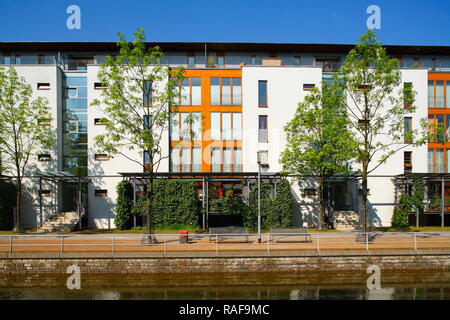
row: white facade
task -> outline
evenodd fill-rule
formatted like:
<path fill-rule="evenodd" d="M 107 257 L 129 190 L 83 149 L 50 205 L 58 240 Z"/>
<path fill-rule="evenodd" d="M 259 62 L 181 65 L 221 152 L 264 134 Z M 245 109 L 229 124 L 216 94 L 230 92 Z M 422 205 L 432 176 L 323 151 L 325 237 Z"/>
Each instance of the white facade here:
<path fill-rule="evenodd" d="M 319 87 L 324 77 L 324 70 L 315 61 L 315 54 L 307 53 L 302 56 L 302 64 L 298 66 L 252 66 L 248 63 L 242 67 L 242 163 L 244 172 L 258 172 L 257 151 L 268 151 L 268 166 L 261 169 L 263 173 L 277 173 L 281 171 L 280 156 L 286 145 L 286 136 L 283 129 L 293 117 L 298 105 L 309 92 L 303 88 L 304 84 L 313 85 Z M 105 228 L 114 228 L 114 209 L 116 202 L 116 186 L 122 179 L 119 172 L 142 172 L 142 166 L 120 155 L 115 155 L 107 161 L 95 160 L 95 154 L 100 153 L 95 146 L 95 136 L 104 132 L 104 126 L 96 124 L 94 120 L 105 116 L 100 108 L 91 106 L 92 101 L 101 97 L 101 89 L 94 89 L 94 83 L 99 82 L 97 76 L 99 65 L 88 65 L 85 70 L 72 71 L 87 76 L 88 172 L 88 227 Z M 58 142 L 51 154 L 51 162 L 40 162 L 34 158 L 29 168 L 32 175 L 36 168 L 43 172 L 47 171 L 54 172 L 63 171 L 63 102 L 65 94 L 63 84 L 63 76 L 69 72 L 57 64 L 41 65 L 13 65 L 32 87 L 35 97 L 40 96 L 46 97 L 49 101 L 54 118 L 53 125 L 56 129 Z M 372 172 L 368 181 L 370 221 L 372 225 L 389 226 L 394 207 L 394 185 L 391 177 L 404 173 L 404 151 L 412 151 L 412 164 L 413 172 L 428 172 L 427 144 L 417 147 L 408 146 L 395 154 L 385 163 Z M 416 111 L 411 115 L 413 130 L 420 127 L 420 120 L 428 117 L 428 81 L 429 69 L 401 69 L 402 83 L 411 82 L 416 95 L 415 100 Z M 317 223 L 318 210 L 318 196 L 304 195 L 303 189 L 316 187 L 313 182 L 300 183 L 292 182 L 292 188 L 294 197 L 297 203 L 294 219 L 296 225 Z M 27 178 L 28 194 L 25 201 L 23 217 L 23 228 L 34 228 L 40 221 L 38 186 L 38 178 Z M 44 208 L 43 219 L 61 210 L 62 195 L 54 184 L 44 182 L 43 188 L 52 190 L 52 195 L 43 200 Z M 260 115 L 267 115 L 268 142 L 264 143 L 258 141 L 258 119 Z M 167 129 L 163 137 L 163 156 L 167 157 L 161 164 L 158 171 L 169 172 L 169 134 Z M 267 81 L 267 107 L 258 107 L 258 82 L 262 80 Z M 360 204 L 357 186 L 348 182 L 346 202 Z M 142 163 L 142 152 L 137 151 L 126 151 L 127 157 Z M 298 58 L 293 54 L 282 54 L 279 56 L 293 61 Z M 95 190 L 107 190 L 107 196 L 95 196 Z M 38 89 L 37 83 L 48 83 L 49 87 L 42 90 Z M 229 56 L 237 61 L 242 57 L 237 53 Z M 254 59 L 258 61 L 266 57 L 258 53 Z M 105 52 L 98 55 L 97 63 L 104 58 Z M 377 164 L 378 159 L 373 159 L 372 167 Z M 358 170 L 358 164 L 354 164 L 353 168 Z M 342 53 L 333 56 L 342 58 Z M 235 68 L 240 64 L 236 63 L 231 68 Z M 196 68 L 205 67 L 197 64 Z"/>

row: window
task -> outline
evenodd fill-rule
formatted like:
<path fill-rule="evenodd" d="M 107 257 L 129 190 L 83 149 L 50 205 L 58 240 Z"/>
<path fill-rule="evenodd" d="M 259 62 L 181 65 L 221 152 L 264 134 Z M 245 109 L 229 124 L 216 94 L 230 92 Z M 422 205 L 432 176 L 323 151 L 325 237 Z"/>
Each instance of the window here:
<path fill-rule="evenodd" d="M 428 81 L 428 107 L 430 108 L 434 108 L 434 81 Z"/>
<path fill-rule="evenodd" d="M 170 171 L 173 172 L 179 172 L 179 163 L 180 149 L 176 147 L 174 148 L 172 148 L 170 154 Z"/>
<path fill-rule="evenodd" d="M 241 113 L 233 113 L 233 120 L 232 124 L 233 130 L 233 140 L 242 140 L 242 128 Z"/>
<path fill-rule="evenodd" d="M 404 171 L 405 173 L 410 172 L 412 172 L 412 152 L 410 151 L 405 151 L 404 154 Z"/>
<path fill-rule="evenodd" d="M 172 113 L 170 117 L 170 141 L 177 141 L 182 140 L 189 141 L 202 140 L 202 120 L 200 112 L 195 112 L 191 113 L 187 112 L 181 113 Z"/>
<path fill-rule="evenodd" d="M 435 172 L 439 173 L 443 173 L 444 171 L 444 150 L 442 149 L 436 149 L 436 153 L 435 157 L 436 159 L 435 168 L 436 168 Z"/>
<path fill-rule="evenodd" d="M 303 84 L 303 91 L 308 91 L 312 90 L 315 86 L 315 84 Z"/>
<path fill-rule="evenodd" d="M 95 196 L 98 197 L 105 197 L 109 194 L 108 193 L 106 189 L 96 189 L 95 192 Z"/>
<path fill-rule="evenodd" d="M 268 142 L 267 122 L 267 115 L 260 115 L 259 118 L 258 125 L 259 123 L 258 138 L 258 142 L 262 142 L 264 143 Z"/>
<path fill-rule="evenodd" d="M 51 158 L 50 154 L 39 154 L 38 157 L 38 161 L 43 162 L 47 162 L 51 160 Z"/>
<path fill-rule="evenodd" d="M 408 143 L 406 144 L 412 143 L 412 118 L 410 117 L 405 117 L 404 120 L 404 143 Z"/>
<path fill-rule="evenodd" d="M 212 148 L 211 149 L 211 172 L 220 172 L 221 166 L 221 161 L 220 148 L 214 147 Z"/>
<path fill-rule="evenodd" d="M 306 188 L 304 189 L 303 190 L 303 194 L 301 195 L 306 196 L 312 196 L 317 194 L 317 190 L 312 188 Z"/>
<path fill-rule="evenodd" d="M 297 56 L 295 57 L 294 58 L 294 65 L 299 66 L 301 65 L 301 57 Z"/>
<path fill-rule="evenodd" d="M 144 106 L 148 106 L 152 105 L 152 81 L 144 81 L 143 96 L 143 98 Z"/>
<path fill-rule="evenodd" d="M 223 78 L 211 77 L 210 80 L 210 93 L 211 91 L 210 101 L 211 105 L 223 105 L 227 106 L 232 105 L 241 105 L 241 78 Z"/>
<path fill-rule="evenodd" d="M 251 58 L 251 65 L 256 65 L 256 55 L 252 55 Z"/>
<path fill-rule="evenodd" d="M 444 142 L 444 132 L 440 131 L 441 130 L 445 130 L 444 121 L 444 115 L 429 115 L 428 118 L 428 123 L 431 128 L 430 130 L 432 134 L 434 132 L 439 129 L 439 132 L 436 139 L 431 142 Z"/>
<path fill-rule="evenodd" d="M 211 112 L 211 131 L 210 129 L 211 140 L 242 140 L 242 132 L 241 117 L 241 113 L 230 113 L 226 112 L 222 113 L 218 112 Z"/>
<path fill-rule="evenodd" d="M 223 148 L 223 155 L 222 160 L 223 158 L 222 172 L 231 172 L 232 170 L 232 148 Z"/>
<path fill-rule="evenodd" d="M 433 173 L 434 171 L 434 149 L 428 149 L 428 173 Z"/>
<path fill-rule="evenodd" d="M 197 147 L 193 147 L 195 148 L 192 148 L 192 172 L 201 172 L 202 166 L 202 155 L 201 148 Z"/>
<path fill-rule="evenodd" d="M 218 112 L 212 112 L 211 115 L 211 131 L 210 129 L 211 136 L 211 140 L 220 140 L 221 138 L 221 127 L 220 118 L 221 114 Z"/>
<path fill-rule="evenodd" d="M 181 171 L 184 172 L 188 172 L 192 171 L 190 169 L 191 162 L 190 164 L 190 148 L 186 147 L 182 147 L 181 150 Z"/>
<path fill-rule="evenodd" d="M 107 119 L 101 118 L 95 118 L 94 121 L 94 125 L 106 125 L 107 121 Z"/>
<path fill-rule="evenodd" d="M 187 62 L 189 68 L 195 68 L 195 53 L 188 53 Z"/>
<path fill-rule="evenodd" d="M 95 82 L 94 85 L 94 89 L 97 90 L 104 89 L 108 86 L 106 84 L 98 82 Z"/>
<path fill-rule="evenodd" d="M 143 120 L 143 126 L 144 130 L 150 130 L 152 125 L 152 115 L 144 115 Z"/>
<path fill-rule="evenodd" d="M 40 90 L 50 90 L 50 83 L 37 83 L 37 89 Z"/>
<path fill-rule="evenodd" d="M 411 107 L 412 106 L 413 96 L 412 87 L 412 83 L 410 82 L 405 82 L 404 85 L 404 107 L 407 109 Z"/>
<path fill-rule="evenodd" d="M 435 103 L 435 107 L 438 108 L 444 108 L 444 81 L 436 81 L 436 90 Z"/>
<path fill-rule="evenodd" d="M 258 106 L 261 107 L 266 107 L 268 106 L 267 91 L 267 81 L 265 80 L 259 80 L 258 83 Z"/>
<path fill-rule="evenodd" d="M 240 148 L 235 148 L 234 150 L 234 154 L 233 171 L 236 172 L 241 172 L 243 171 L 242 158 L 242 149 Z"/>
<path fill-rule="evenodd" d="M 258 151 L 258 159 L 257 159 L 260 166 L 264 167 L 268 167 L 268 151 Z"/>
<path fill-rule="evenodd" d="M 186 78 L 180 83 L 179 88 L 180 99 L 179 104 L 182 106 L 201 105 L 201 82 L 200 77 L 194 77 L 190 78 Z"/>
<path fill-rule="evenodd" d="M 428 102 L 429 108 L 450 108 L 450 81 L 437 81 L 430 80 L 428 83 Z"/>
<path fill-rule="evenodd" d="M 96 161 L 105 161 L 109 160 L 109 158 L 107 154 L 95 154 L 94 158 L 95 158 Z"/>

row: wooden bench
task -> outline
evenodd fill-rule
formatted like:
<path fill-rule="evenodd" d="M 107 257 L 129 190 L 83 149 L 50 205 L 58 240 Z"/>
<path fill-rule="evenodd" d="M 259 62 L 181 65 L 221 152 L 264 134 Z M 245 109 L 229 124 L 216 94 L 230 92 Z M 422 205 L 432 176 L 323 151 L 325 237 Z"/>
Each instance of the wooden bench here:
<path fill-rule="evenodd" d="M 235 237 L 239 234 L 245 236 L 246 242 L 247 244 L 248 240 L 248 233 L 247 228 L 243 227 L 212 227 L 214 228 L 209 228 L 209 242 L 211 242 L 211 238 L 217 239 L 218 242 L 220 238 L 225 239 L 228 237 Z M 233 235 L 236 234 L 236 236 Z"/>
<path fill-rule="evenodd" d="M 270 230 L 270 242 L 274 242 L 273 241 L 277 235 L 275 234 L 281 234 L 278 236 L 282 237 L 303 236 L 305 237 L 305 242 L 312 242 L 312 240 L 311 236 L 308 232 L 307 228 L 303 227 L 271 227 Z"/>

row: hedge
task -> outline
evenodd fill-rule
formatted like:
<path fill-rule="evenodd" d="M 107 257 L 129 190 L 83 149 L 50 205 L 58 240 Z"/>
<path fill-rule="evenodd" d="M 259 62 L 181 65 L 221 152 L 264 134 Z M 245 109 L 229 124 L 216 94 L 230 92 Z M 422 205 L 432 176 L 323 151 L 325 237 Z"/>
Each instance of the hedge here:
<path fill-rule="evenodd" d="M 265 183 L 261 183 L 261 225 L 263 229 L 267 229 L 271 227 L 287 227 L 292 225 L 293 221 L 293 201 L 290 189 L 290 183 L 286 180 L 282 180 L 277 183 L 277 193 L 275 197 L 270 198 L 270 194 L 273 187 L 271 184 Z M 251 185 L 249 209 L 243 214 L 243 222 L 245 227 L 253 229 L 257 229 L 258 207 L 258 184 L 255 183 Z"/>
<path fill-rule="evenodd" d="M 154 217 L 154 226 L 167 226 L 177 224 L 195 226 L 199 226 L 201 211 L 201 202 L 197 199 L 196 185 L 194 181 L 179 179 L 159 179 L 154 181 L 153 189 L 154 189 L 153 207 Z M 141 195 L 136 206 L 133 210 L 134 214 L 146 215 L 146 197 Z"/>
<path fill-rule="evenodd" d="M 0 180 L 0 230 L 13 230 L 13 207 L 15 207 L 16 201 L 16 187 L 14 184 Z"/>
<path fill-rule="evenodd" d="M 116 214 L 114 222 L 117 229 L 122 230 L 128 229 L 132 227 L 132 220 L 133 198 L 133 186 L 131 182 L 127 180 L 123 180 L 118 184 L 116 188 L 117 194 L 117 204 L 115 210 Z"/>

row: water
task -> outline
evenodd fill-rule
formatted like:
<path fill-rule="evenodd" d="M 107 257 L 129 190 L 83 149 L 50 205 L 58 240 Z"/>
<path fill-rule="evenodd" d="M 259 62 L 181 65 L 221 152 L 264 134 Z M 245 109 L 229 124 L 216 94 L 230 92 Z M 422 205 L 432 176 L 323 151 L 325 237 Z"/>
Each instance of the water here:
<path fill-rule="evenodd" d="M 260 300 L 318 300 L 342 299 L 349 300 L 374 299 L 379 300 L 402 300 L 406 299 L 419 300 L 450 300 L 450 271 L 404 271 L 400 272 L 381 272 L 381 290 L 368 290 L 366 286 L 368 274 L 361 272 L 345 272 L 263 273 L 207 274 L 149 274 L 129 275 L 81 274 L 81 290 L 68 290 L 66 284 L 68 275 L 37 274 L 33 275 L 0 275 L 0 300 L 7 300 L 58 300 L 62 299 L 113 300 L 153 299 L 172 300 L 184 299 L 203 300 Z"/>

